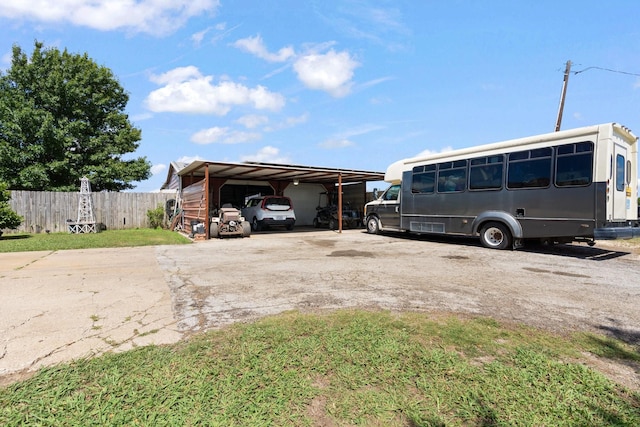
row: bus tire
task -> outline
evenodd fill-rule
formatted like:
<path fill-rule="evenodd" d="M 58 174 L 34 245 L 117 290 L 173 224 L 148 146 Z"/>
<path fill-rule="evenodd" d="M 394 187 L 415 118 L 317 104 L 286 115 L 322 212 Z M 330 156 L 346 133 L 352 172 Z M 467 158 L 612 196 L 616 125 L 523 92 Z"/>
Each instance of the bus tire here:
<path fill-rule="evenodd" d="M 501 223 L 497 222 L 490 222 L 482 226 L 480 233 L 480 239 L 483 246 L 490 249 L 498 249 L 502 250 L 510 248 L 512 244 L 512 237 L 508 227 Z"/>
<path fill-rule="evenodd" d="M 366 227 L 368 233 L 371 234 L 380 234 L 380 225 L 379 221 L 377 217 L 372 216 L 367 218 Z"/>

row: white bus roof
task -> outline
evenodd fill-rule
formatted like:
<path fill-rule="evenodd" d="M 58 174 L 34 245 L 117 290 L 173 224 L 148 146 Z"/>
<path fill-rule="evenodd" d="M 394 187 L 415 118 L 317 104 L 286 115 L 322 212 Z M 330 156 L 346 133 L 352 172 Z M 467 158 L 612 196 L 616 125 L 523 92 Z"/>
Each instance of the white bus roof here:
<path fill-rule="evenodd" d="M 440 153 L 403 159 L 395 162 L 388 166 L 386 171 L 384 181 L 392 183 L 400 183 L 404 171 L 412 168 L 417 163 L 432 161 L 436 160 L 445 161 L 450 158 L 461 157 L 465 157 L 475 153 L 486 152 L 496 150 L 505 150 L 509 148 L 515 148 L 531 144 L 548 142 L 575 137 L 601 133 L 605 135 L 616 133 L 620 135 L 632 145 L 639 138 L 633 134 L 630 129 L 616 123 L 607 123 L 605 124 L 597 125 L 549 133 L 471 147 Z"/>

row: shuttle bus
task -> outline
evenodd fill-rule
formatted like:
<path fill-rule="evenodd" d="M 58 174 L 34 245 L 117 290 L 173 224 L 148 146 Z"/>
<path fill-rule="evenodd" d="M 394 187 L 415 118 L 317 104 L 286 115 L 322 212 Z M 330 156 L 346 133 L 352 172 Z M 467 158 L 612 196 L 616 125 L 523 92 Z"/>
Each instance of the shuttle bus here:
<path fill-rule="evenodd" d="M 422 234 L 446 234 L 479 237 L 483 246 L 495 249 L 516 249 L 529 240 L 548 243 L 584 242 L 593 245 L 596 239 L 628 238 L 640 235 L 638 224 L 638 138 L 627 128 L 615 122 L 517 139 L 426 156 L 404 159 L 389 165 L 384 179 L 392 185 L 378 198 L 366 204 L 363 220 L 368 232 L 398 231 Z"/>

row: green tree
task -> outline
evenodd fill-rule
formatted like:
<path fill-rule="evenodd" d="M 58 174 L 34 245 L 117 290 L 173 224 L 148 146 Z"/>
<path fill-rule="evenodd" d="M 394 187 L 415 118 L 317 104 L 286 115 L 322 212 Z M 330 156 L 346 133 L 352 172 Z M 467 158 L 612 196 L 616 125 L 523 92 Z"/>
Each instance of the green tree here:
<path fill-rule="evenodd" d="M 94 191 L 117 191 L 134 188 L 131 182 L 149 179 L 151 166 L 145 157 L 130 159 L 123 158 L 138 149 L 141 131 L 133 127 L 124 111 L 129 97 L 109 68 L 98 65 L 85 54 L 80 56 L 53 48 L 43 49 L 43 43 L 36 41 L 34 50 L 30 58 L 17 46 L 13 47 L 12 64 L 6 73 L 0 73 L 0 180 L 5 181 L 12 190 L 78 191 L 80 177 L 87 176 Z"/>
<path fill-rule="evenodd" d="M 22 217 L 12 210 L 8 202 L 10 199 L 10 193 L 7 189 L 6 183 L 0 182 L 0 235 L 2 235 L 2 229 L 15 229 L 22 223 L 23 219 Z"/>

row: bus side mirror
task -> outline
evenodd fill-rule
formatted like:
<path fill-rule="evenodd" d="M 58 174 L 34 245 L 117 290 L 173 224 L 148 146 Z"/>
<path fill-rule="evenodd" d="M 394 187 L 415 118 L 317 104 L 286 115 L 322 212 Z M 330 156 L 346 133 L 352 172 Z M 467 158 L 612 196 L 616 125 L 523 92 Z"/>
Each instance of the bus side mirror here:
<path fill-rule="evenodd" d="M 378 190 L 379 189 L 375 188 L 373 190 L 373 197 L 374 199 L 378 199 Z"/>

